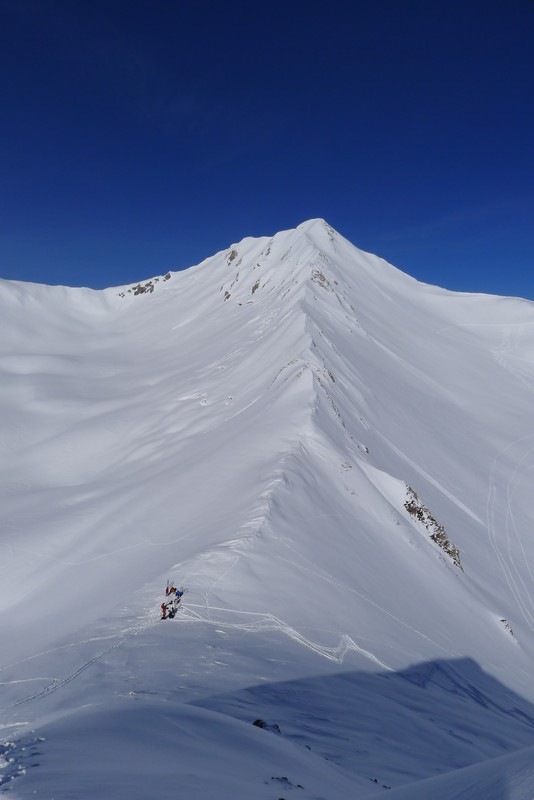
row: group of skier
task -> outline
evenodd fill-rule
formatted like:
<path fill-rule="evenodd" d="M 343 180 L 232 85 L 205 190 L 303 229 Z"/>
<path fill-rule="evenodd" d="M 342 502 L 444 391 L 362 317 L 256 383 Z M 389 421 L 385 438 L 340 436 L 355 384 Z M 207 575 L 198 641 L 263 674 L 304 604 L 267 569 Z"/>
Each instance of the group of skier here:
<path fill-rule="evenodd" d="M 168 582 L 165 590 L 166 600 L 161 605 L 161 610 L 162 614 L 161 619 L 172 619 L 175 615 L 182 597 L 184 593 L 184 589 L 179 589 Z"/>

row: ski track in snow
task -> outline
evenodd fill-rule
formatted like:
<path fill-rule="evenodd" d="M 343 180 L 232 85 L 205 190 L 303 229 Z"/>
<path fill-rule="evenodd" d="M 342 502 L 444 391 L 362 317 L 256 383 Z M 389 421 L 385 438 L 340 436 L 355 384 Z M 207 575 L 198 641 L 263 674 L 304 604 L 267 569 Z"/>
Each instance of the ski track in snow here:
<path fill-rule="evenodd" d="M 88 639 L 71 642 L 67 644 L 45 650 L 31 655 L 12 663 L 3 665 L 0 669 L 0 673 L 7 669 L 52 653 L 97 641 L 107 640 L 117 638 L 112 634 L 107 636 L 93 637 Z"/>
<path fill-rule="evenodd" d="M 482 520 L 470 509 L 466 506 L 456 497 L 446 489 L 436 480 L 420 467 L 402 451 L 398 448 L 386 437 L 375 428 L 367 423 L 367 427 L 372 430 L 374 434 L 388 446 L 397 456 L 408 464 L 415 471 L 419 474 L 429 483 L 433 486 L 466 514 L 480 525 L 484 524 Z"/>
<path fill-rule="evenodd" d="M 498 542 L 496 515 L 497 502 L 499 494 L 496 475 L 498 463 L 508 451 L 534 438 L 534 433 L 510 443 L 494 457 L 490 471 L 487 504 L 487 529 L 490 544 L 494 552 L 503 574 L 507 585 L 525 621 L 531 630 L 534 630 L 534 604 L 532 595 L 517 565 L 512 552 L 512 533 L 520 548 L 527 571 L 531 580 L 533 576 L 526 555 L 520 534 L 515 524 L 513 512 L 513 506 L 514 486 L 528 470 L 533 469 L 534 465 L 528 465 L 520 470 L 521 466 L 534 451 L 534 445 L 528 447 L 523 454 L 517 461 L 513 472 L 507 483 L 505 491 L 506 496 L 504 533 L 506 538 L 506 554 L 500 549 Z"/>
<path fill-rule="evenodd" d="M 348 653 L 352 651 L 360 654 L 382 669 L 392 671 L 392 667 L 361 646 L 349 634 L 338 634 L 339 640 L 337 646 L 322 645 L 300 633 L 290 625 L 271 613 L 231 609 L 208 605 L 208 596 L 213 587 L 233 568 L 239 559 L 238 555 L 233 563 L 217 578 L 205 594 L 206 604 L 189 603 L 181 608 L 180 620 L 187 624 L 205 624 L 218 628 L 256 633 L 274 631 L 279 631 L 290 639 L 328 660 L 341 664 Z M 72 682 L 91 666 L 107 655 L 150 627 L 157 625 L 159 621 L 159 612 L 147 608 L 142 622 L 125 631 L 120 639 L 99 652 L 62 678 L 54 678 L 42 689 L 1 707 L 0 711 L 9 710 L 50 695 Z M 24 662 L 64 649 L 73 647 L 104 639 L 116 639 L 114 635 L 105 637 L 95 637 L 52 648 L 0 668 L 0 672 Z M 2 685 L 42 680 L 44 678 L 31 678 L 24 681 L 9 681 Z"/>
<path fill-rule="evenodd" d="M 197 605 L 189 603 L 184 608 L 187 616 L 187 609 L 202 608 L 205 612 L 205 618 L 196 612 L 193 616 L 197 621 L 217 626 L 259 631 L 278 629 L 289 637 L 328 659 L 341 664 L 346 654 L 352 650 L 363 655 L 386 670 L 394 669 L 372 653 L 359 646 L 349 634 L 330 631 L 324 631 L 341 637 L 336 647 L 327 647 L 305 637 L 284 621 L 269 613 L 241 610 L 223 609 L 210 605 L 209 596 L 215 587 L 235 568 L 241 558 L 238 554 L 231 564 L 218 576 L 205 593 L 205 605 Z M 297 552 L 285 538 L 275 535 L 276 540 L 295 554 L 298 560 L 293 561 L 280 555 L 275 556 L 278 560 L 283 561 L 298 570 L 304 570 L 325 582 L 339 587 L 355 595 L 401 626 L 430 643 L 447 657 L 462 657 L 460 651 L 445 647 L 427 635 L 383 607 L 366 595 L 330 574 L 301 553 Z M 237 623 L 228 624 L 219 618 L 214 619 L 211 611 L 215 610 L 229 613 L 257 616 L 260 621 L 256 627 L 248 623 L 241 625 Z M 409 652 L 409 655 L 416 658 L 424 658 L 424 652 Z M 387 642 L 376 643 L 392 648 Z M 338 514 L 327 514 L 324 516 L 341 516 Z M 307 561 L 310 566 L 304 566 L 303 561 Z"/>
<path fill-rule="evenodd" d="M 222 581 L 227 574 L 236 566 L 240 559 L 240 555 L 237 555 L 234 560 L 217 578 L 211 585 L 208 589 L 205 594 L 205 606 L 207 614 L 208 620 L 211 619 L 211 608 L 209 602 L 209 596 L 212 591 L 217 584 Z"/>
<path fill-rule="evenodd" d="M 224 609 L 209 604 L 209 596 L 215 586 L 223 580 L 234 568 L 240 560 L 239 554 L 234 560 L 217 578 L 205 593 L 205 606 L 189 603 L 184 608 L 186 620 L 188 610 L 194 608 L 203 608 L 207 614 L 204 618 L 198 612 L 192 612 L 195 620 L 217 626 L 258 632 L 273 630 L 279 630 L 290 638 L 311 650 L 328 659 L 341 663 L 348 652 L 352 650 L 358 652 L 386 670 L 393 669 L 384 663 L 370 652 L 362 648 L 347 634 L 341 634 L 339 644 L 335 647 L 327 647 L 305 637 L 290 625 L 269 612 L 260 612 L 229 609 Z M 224 612 L 231 614 L 256 617 L 257 623 L 229 623 L 219 618 L 213 619 L 212 611 Z"/>
<path fill-rule="evenodd" d="M 54 678 L 41 690 L 0 707 L 1 712 L 52 694 L 75 679 L 93 664 L 97 662 L 111 652 L 124 644 L 153 625 L 158 618 L 160 612 L 146 609 L 142 620 L 124 631 L 120 639 L 97 653 L 91 658 L 85 661 L 74 670 L 62 678 Z M 0 673 L 6 670 L 32 660 L 63 650 L 99 641 L 117 639 L 116 633 L 106 636 L 93 637 L 69 643 L 37 653 L 20 660 L 4 666 L 0 668 Z M 8 681 L 4 685 L 19 682 L 17 681 Z M 44 679 L 32 678 L 33 681 Z"/>
<path fill-rule="evenodd" d="M 349 634 L 330 631 L 326 631 L 339 637 L 337 646 L 323 645 L 305 636 L 289 624 L 271 613 L 224 608 L 209 604 L 209 594 L 213 589 L 234 567 L 241 558 L 237 555 L 232 564 L 222 572 L 205 593 L 205 604 L 188 603 L 181 607 L 180 621 L 186 624 L 206 624 L 220 629 L 242 631 L 253 633 L 276 631 L 280 632 L 295 642 L 328 660 L 341 664 L 349 652 L 358 653 L 385 671 L 394 671 L 392 667 L 361 646 Z M 160 612 L 147 608 L 143 620 L 125 631 L 119 640 L 95 654 L 62 678 L 49 679 L 36 677 L 28 679 L 3 682 L 1 685 L 48 680 L 47 685 L 38 691 L 0 707 L 0 711 L 9 710 L 50 695 L 72 682 L 90 667 L 110 653 L 147 629 L 158 624 Z M 51 653 L 101 640 L 117 639 L 115 635 L 101 637 L 94 637 L 49 649 L 4 666 L 0 668 L 0 672 L 28 661 L 37 659 Z M 403 621 L 396 618 L 384 609 L 379 610 L 409 628 Z M 323 572 L 322 577 L 343 585 Z M 361 597 L 376 606 L 374 602 L 352 589 Z"/>
<path fill-rule="evenodd" d="M 296 555 L 299 560 L 295 562 L 278 555 L 278 559 L 284 561 L 299 570 L 307 570 L 325 582 L 338 586 L 349 592 L 354 594 L 403 627 L 421 637 L 426 641 L 429 642 L 448 656 L 462 656 L 459 652 L 444 647 L 422 632 L 383 607 L 361 592 L 328 573 L 309 559 L 296 551 L 288 542 L 280 537 L 276 538 Z M 308 561 L 313 567 L 307 567 L 302 564 L 303 560 Z M 423 657 L 423 653 L 413 653 L 418 657 Z"/>
<path fill-rule="evenodd" d="M 286 635 L 291 639 L 321 656 L 329 660 L 342 663 L 346 654 L 351 650 L 364 656 L 383 669 L 392 672 L 393 668 L 383 662 L 369 651 L 362 648 L 347 634 L 341 634 L 338 646 L 328 647 L 320 644 L 304 636 L 291 626 L 271 613 L 227 609 L 214 606 L 210 607 L 210 615 L 205 617 L 191 609 L 197 608 L 205 610 L 203 605 L 189 603 L 184 609 L 182 620 L 193 622 L 199 622 L 225 629 L 231 629 L 252 632 L 279 631 Z M 251 617 L 250 621 L 242 622 L 232 622 L 222 618 L 225 614 Z M 212 613 L 214 611 L 220 612 L 219 616 L 214 620 Z"/>
<path fill-rule="evenodd" d="M 146 622 L 145 624 L 136 626 L 128 633 L 119 640 L 103 650 L 97 653 L 91 658 L 84 662 L 69 674 L 60 679 L 55 678 L 41 690 L 4 706 L 0 707 L 0 711 L 7 710 L 52 694 L 61 688 L 74 680 L 88 668 L 95 663 L 111 652 L 124 644 L 140 633 L 148 627 L 150 623 Z M 25 659 L 10 666 L 15 666 L 18 664 L 61 649 L 95 641 L 95 639 L 89 639 L 85 641 L 78 642 L 52 649 Z M 116 636 L 110 636 L 108 637 L 100 637 L 105 639 L 116 638 Z"/>
<path fill-rule="evenodd" d="M 436 331 L 438 335 L 443 335 L 452 340 L 460 343 L 462 347 L 468 346 L 492 355 L 498 364 L 530 391 L 534 393 L 534 382 L 518 369 L 514 367 L 513 361 L 522 362 L 531 367 L 532 363 L 531 359 L 516 354 L 518 347 L 522 343 L 529 324 L 524 322 L 511 323 L 463 322 Z M 498 329 L 502 335 L 501 343 L 489 350 L 482 344 L 477 344 L 473 341 L 457 335 L 453 335 L 448 331 L 456 331 L 470 328 L 477 329 Z"/>
<path fill-rule="evenodd" d="M 534 433 L 512 441 L 493 458 L 488 481 L 488 491 L 486 507 L 486 525 L 489 541 L 510 592 L 523 618 L 530 629 L 534 631 L 534 604 L 533 597 L 514 556 L 512 545 L 514 540 L 521 553 L 521 566 L 526 569 L 531 586 L 534 578 L 519 530 L 516 525 L 513 512 L 513 500 L 517 485 L 528 470 L 533 469 L 534 465 L 522 466 L 534 451 L 534 446 L 527 446 L 524 452 L 518 455 L 517 462 L 504 490 L 506 499 L 503 503 L 497 481 L 497 468 L 502 457 L 514 448 L 520 448 L 534 438 Z M 530 365 L 531 361 L 524 357 L 515 354 L 524 337 L 526 323 L 481 323 L 467 322 L 459 325 L 445 327 L 437 332 L 472 348 L 476 348 L 490 353 L 500 365 L 504 369 L 530 391 L 534 391 L 534 383 L 522 372 L 514 367 L 512 360 Z M 488 351 L 485 347 L 462 337 L 448 332 L 465 328 L 479 328 L 498 329 L 501 334 L 501 343 Z M 499 546 L 499 526 L 496 520 L 496 509 L 504 504 L 506 510 L 503 534 L 506 543 L 505 550 Z"/>
<path fill-rule="evenodd" d="M 172 541 L 158 542 L 148 539 L 143 540 L 124 547 L 98 554 L 89 558 L 78 561 L 67 560 L 50 554 L 43 553 L 33 549 L 21 548 L 10 543 L 6 543 L 12 550 L 20 552 L 71 567 L 78 567 L 131 550 L 141 547 L 165 547 L 171 544 L 178 543 L 180 539 Z"/>
<path fill-rule="evenodd" d="M 125 643 L 131 637 L 126 637 L 103 651 L 99 652 L 92 658 L 85 662 L 70 674 L 60 679 L 55 679 L 41 690 L 4 706 L 0 707 L 0 711 L 4 711 L 52 694 L 75 679 L 93 664 L 101 659 L 108 653 Z"/>

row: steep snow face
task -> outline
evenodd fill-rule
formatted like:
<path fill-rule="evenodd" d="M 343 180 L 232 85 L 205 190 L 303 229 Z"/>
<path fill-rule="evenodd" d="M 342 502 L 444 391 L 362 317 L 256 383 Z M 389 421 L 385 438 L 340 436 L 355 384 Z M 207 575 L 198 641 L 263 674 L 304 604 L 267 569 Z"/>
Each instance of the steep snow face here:
<path fill-rule="evenodd" d="M 58 767 L 58 742 L 74 742 L 86 719 L 96 739 L 109 727 L 109 702 L 120 719 L 130 717 L 129 703 L 136 701 L 136 725 L 155 726 L 167 702 L 175 725 L 186 719 L 199 732 L 214 712 L 229 720 L 228 739 L 251 753 L 246 790 L 269 798 L 278 787 L 270 760 L 263 784 L 258 749 L 268 732 L 240 728 L 255 708 L 283 722 L 289 734 L 283 763 L 312 775 L 326 796 L 347 797 L 347 779 L 358 797 L 369 792 L 370 765 L 387 785 L 397 786 L 505 754 L 510 740 L 515 748 L 530 745 L 534 721 L 530 675 L 534 644 L 530 471 L 534 463 L 531 405 L 534 386 L 534 306 L 523 300 L 454 293 L 419 283 L 378 258 L 357 249 L 321 220 L 310 220 L 294 230 L 238 243 L 190 269 L 104 292 L 0 282 L 0 410 L 2 422 L 0 580 L 0 702 L 10 734 L 20 726 L 20 737 L 5 747 L 21 753 L 25 722 L 46 733 L 45 719 L 55 718 L 47 764 Z M 160 623 L 161 590 L 169 575 L 189 589 L 179 619 Z M 386 684 L 383 678 L 423 663 L 434 677 L 406 700 L 406 679 Z M 188 754 L 196 797 L 210 796 L 203 759 Z M 58 774 L 44 764 L 19 782 L 57 790 Z M 402 744 L 381 734 L 380 724 L 389 714 L 388 696 L 405 733 Z M 419 758 L 407 755 L 419 735 L 416 717 L 421 711 L 429 721 Z M 145 776 L 139 785 L 140 798 L 168 785 Z M 300 741 L 318 755 L 313 770 L 293 747 Z M 218 796 L 235 797 L 236 784 L 229 780 Z M 65 797 L 81 778 L 68 770 Z M 126 768 L 122 762 L 102 767 L 108 776 Z M 90 709 L 81 716 L 62 717 L 84 703 Z M 491 728 L 505 725 L 507 737 L 495 738 Z M 448 700 L 460 693 L 461 706 L 450 710 Z M 341 672 L 355 675 L 348 685 L 338 681 Z M 221 750 L 214 774 L 229 755 Z M 191 712 L 192 701 L 210 712 Z M 121 738 L 118 725 L 109 745 Z M 456 745 L 443 736 L 452 729 Z"/>

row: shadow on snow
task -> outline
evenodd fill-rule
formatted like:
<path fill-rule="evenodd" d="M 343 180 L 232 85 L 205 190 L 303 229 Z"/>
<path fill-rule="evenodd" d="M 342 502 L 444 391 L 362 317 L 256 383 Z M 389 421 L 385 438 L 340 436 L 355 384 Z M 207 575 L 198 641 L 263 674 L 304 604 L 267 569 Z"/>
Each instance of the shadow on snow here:
<path fill-rule="evenodd" d="M 353 672 L 254 686 L 232 693 L 213 696 L 195 704 L 247 721 L 261 720 L 268 729 L 299 743 L 348 771 L 388 788 L 392 788 L 460 769 L 534 745 L 534 706 L 481 669 L 475 661 L 467 658 L 449 661 L 439 660 L 419 664 L 398 672 L 376 673 Z M 510 796 L 503 784 L 502 792 L 495 786 L 495 796 L 504 800 Z"/>

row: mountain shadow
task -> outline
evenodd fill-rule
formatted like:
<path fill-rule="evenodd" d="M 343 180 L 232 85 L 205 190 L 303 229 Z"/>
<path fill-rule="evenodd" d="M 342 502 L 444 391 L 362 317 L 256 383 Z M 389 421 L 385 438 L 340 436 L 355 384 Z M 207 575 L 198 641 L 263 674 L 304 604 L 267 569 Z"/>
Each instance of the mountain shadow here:
<path fill-rule="evenodd" d="M 534 705 L 482 670 L 474 660 L 438 660 L 418 664 L 402 671 L 376 673 L 350 672 L 254 686 L 232 693 L 213 696 L 195 704 L 266 728 L 265 736 L 280 735 L 298 743 L 356 776 L 363 777 L 385 789 L 392 789 L 502 757 L 534 745 Z M 492 781 L 493 798 L 509 800 L 508 782 L 503 779 L 500 786 Z M 534 796 L 534 768 L 532 774 L 532 796 Z"/>

